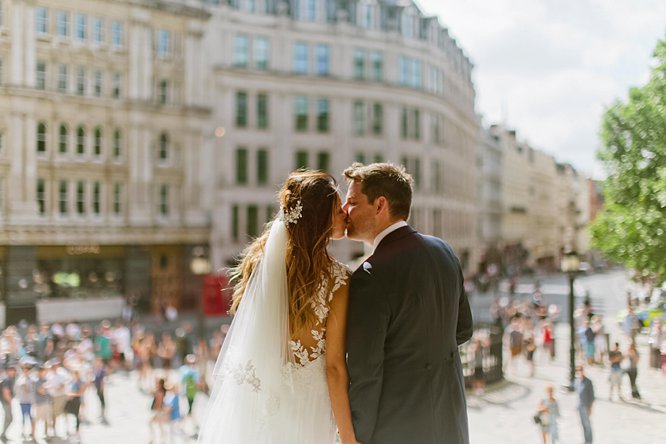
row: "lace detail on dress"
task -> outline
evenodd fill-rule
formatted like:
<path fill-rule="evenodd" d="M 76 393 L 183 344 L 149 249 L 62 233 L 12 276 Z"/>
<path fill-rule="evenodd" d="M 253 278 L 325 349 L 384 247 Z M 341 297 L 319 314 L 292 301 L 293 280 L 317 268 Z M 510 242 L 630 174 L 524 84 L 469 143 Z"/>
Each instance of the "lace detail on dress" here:
<path fill-rule="evenodd" d="M 253 362 L 250 360 L 244 365 L 240 363 L 234 364 L 228 364 L 223 367 L 221 371 L 221 376 L 232 376 L 238 385 L 241 385 L 245 383 L 251 386 L 253 391 L 257 392 L 261 391 L 261 381 L 257 376 Z"/>
<path fill-rule="evenodd" d="M 328 316 L 330 309 L 329 303 L 332 299 L 333 295 L 347 280 L 351 273 L 350 269 L 345 265 L 335 261 L 332 265 L 332 275 L 333 283 L 332 288 L 328 286 L 326 281 L 322 280 L 318 288 L 316 296 L 312 299 L 311 304 L 312 308 L 318 319 L 318 322 L 315 329 L 311 330 L 312 337 L 316 342 L 315 346 L 305 347 L 298 339 L 289 341 L 289 346 L 293 353 L 296 359 L 296 366 L 302 367 L 324 355 L 326 347 L 325 333 L 326 331 L 325 322 Z"/>

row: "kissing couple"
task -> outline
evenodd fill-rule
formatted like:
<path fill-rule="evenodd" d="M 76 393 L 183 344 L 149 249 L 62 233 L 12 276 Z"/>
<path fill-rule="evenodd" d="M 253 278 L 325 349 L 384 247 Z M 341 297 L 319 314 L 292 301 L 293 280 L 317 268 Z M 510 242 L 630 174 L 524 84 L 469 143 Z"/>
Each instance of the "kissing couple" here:
<path fill-rule="evenodd" d="M 343 204 L 335 179 L 327 173 L 302 171 L 291 173 L 279 192 L 280 212 L 260 236 L 247 247 L 233 274 L 235 281 L 232 309 L 235 316 L 213 371 L 214 384 L 197 442 L 205 444 L 334 444 L 337 434 L 342 444 L 465 444 L 469 443 L 464 381 L 457 347 L 471 337 L 473 328 L 470 307 L 464 291 L 461 266 L 450 246 L 439 238 L 419 233 L 406 223 L 411 209 L 413 179 L 403 168 L 389 163 L 353 164 L 342 173 L 348 184 L 346 199 Z M 329 255 L 328 241 L 346 237 L 352 240 L 362 241 L 372 247 L 372 254 L 353 272 Z"/>

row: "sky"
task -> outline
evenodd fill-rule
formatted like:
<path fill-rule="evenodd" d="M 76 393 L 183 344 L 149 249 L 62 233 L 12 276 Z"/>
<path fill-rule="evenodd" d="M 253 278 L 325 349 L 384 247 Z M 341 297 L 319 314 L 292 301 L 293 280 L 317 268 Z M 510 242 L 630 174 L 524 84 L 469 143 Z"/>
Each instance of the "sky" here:
<path fill-rule="evenodd" d="M 534 147 L 552 154 L 559 161 L 570 162 L 580 171 L 595 178 L 604 178 L 603 166 L 596 160 L 595 152 L 601 144 L 599 131 L 604 110 L 617 100 L 625 101 L 630 87 L 643 85 L 648 80 L 652 54 L 658 40 L 666 37 L 666 0 L 416 0 L 425 14 L 438 16 L 474 65 L 473 78 L 477 95 L 477 112 L 482 116 L 484 125 L 501 122 L 517 131 L 519 139 L 526 140 Z"/>

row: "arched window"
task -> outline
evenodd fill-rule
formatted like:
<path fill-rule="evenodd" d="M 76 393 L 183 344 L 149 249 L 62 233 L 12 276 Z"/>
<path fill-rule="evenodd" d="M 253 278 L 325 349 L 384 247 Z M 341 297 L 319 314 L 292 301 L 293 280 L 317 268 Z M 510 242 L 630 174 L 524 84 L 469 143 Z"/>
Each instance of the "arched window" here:
<path fill-rule="evenodd" d="M 36 143 L 36 148 L 38 153 L 46 153 L 47 129 L 47 125 L 43 122 L 39 122 L 37 126 Z"/>

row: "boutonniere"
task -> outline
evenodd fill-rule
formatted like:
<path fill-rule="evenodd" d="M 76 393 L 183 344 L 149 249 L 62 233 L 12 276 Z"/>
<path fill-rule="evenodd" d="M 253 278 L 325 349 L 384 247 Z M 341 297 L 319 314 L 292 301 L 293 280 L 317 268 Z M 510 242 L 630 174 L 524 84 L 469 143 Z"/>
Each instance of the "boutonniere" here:
<path fill-rule="evenodd" d="M 372 269 L 372 265 L 368 262 L 364 262 L 362 265 L 363 270 L 367 273 L 370 274 L 371 274 Z"/>

